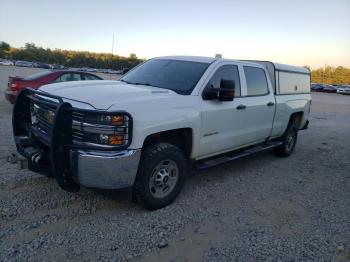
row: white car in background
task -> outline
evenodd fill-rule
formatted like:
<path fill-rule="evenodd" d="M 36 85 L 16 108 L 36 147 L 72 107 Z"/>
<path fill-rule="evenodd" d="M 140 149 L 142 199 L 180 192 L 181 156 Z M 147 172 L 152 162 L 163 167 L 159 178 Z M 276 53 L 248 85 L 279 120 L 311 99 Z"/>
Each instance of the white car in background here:
<path fill-rule="evenodd" d="M 342 94 L 346 94 L 350 95 L 350 86 L 339 86 L 337 89 L 337 93 Z"/>
<path fill-rule="evenodd" d="M 12 61 L 8 60 L 0 60 L 0 65 L 2 65 L 13 66 L 14 64 Z"/>
<path fill-rule="evenodd" d="M 33 63 L 31 62 L 25 61 L 21 61 L 19 60 L 15 62 L 16 67 L 17 66 L 26 67 L 33 67 Z"/>

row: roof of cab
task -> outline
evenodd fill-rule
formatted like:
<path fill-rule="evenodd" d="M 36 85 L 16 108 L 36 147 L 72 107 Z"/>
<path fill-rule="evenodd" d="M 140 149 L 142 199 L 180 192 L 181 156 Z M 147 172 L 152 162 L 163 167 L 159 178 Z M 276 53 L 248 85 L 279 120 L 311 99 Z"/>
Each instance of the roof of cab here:
<path fill-rule="evenodd" d="M 190 61 L 194 62 L 211 63 L 217 61 L 230 61 L 247 65 L 249 65 L 261 67 L 261 63 L 258 62 L 264 62 L 273 64 L 274 68 L 277 70 L 296 72 L 305 73 L 310 73 L 308 69 L 302 67 L 294 66 L 283 64 L 276 63 L 269 61 L 246 60 L 240 60 L 221 58 L 208 57 L 200 56 L 163 56 L 159 57 L 155 57 L 154 59 L 166 59 L 173 60 Z"/>
<path fill-rule="evenodd" d="M 194 56 L 162 56 L 160 57 L 156 57 L 152 59 L 165 59 L 174 60 L 189 61 L 198 62 L 207 63 L 211 63 L 219 59 L 210 57 Z"/>
<path fill-rule="evenodd" d="M 229 62 L 233 62 L 243 64 L 253 65 L 256 66 L 260 67 L 262 66 L 258 63 L 254 63 L 253 61 L 244 61 L 231 59 L 221 58 L 208 57 L 200 56 L 163 56 L 159 57 L 152 58 L 154 59 L 163 59 L 187 61 L 196 62 L 207 63 L 211 63 L 217 61 L 221 61 L 225 62 L 225 61 Z"/>

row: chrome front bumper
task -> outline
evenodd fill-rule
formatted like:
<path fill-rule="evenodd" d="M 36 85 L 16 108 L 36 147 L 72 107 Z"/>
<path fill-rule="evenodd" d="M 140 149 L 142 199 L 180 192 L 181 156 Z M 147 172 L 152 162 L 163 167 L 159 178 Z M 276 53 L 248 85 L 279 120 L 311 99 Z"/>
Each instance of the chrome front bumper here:
<path fill-rule="evenodd" d="M 141 154 L 141 149 L 136 150 L 126 150 L 113 152 L 99 151 L 93 151 L 71 150 L 70 151 L 71 170 L 73 174 L 73 179 L 79 184 L 88 187 L 107 189 L 117 189 L 132 186 L 135 180 Z"/>

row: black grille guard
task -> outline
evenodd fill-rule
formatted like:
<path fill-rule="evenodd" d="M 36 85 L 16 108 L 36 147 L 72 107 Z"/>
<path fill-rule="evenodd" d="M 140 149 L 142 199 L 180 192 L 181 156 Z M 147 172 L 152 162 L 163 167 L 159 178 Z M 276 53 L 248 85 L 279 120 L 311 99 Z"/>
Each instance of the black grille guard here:
<path fill-rule="evenodd" d="M 74 181 L 70 165 L 69 152 L 70 148 L 100 150 L 120 150 L 126 148 L 130 145 L 132 136 L 132 120 L 131 115 L 124 111 L 110 112 L 97 110 L 100 114 L 122 113 L 128 115 L 130 120 L 129 124 L 130 128 L 129 139 L 128 144 L 117 148 L 112 146 L 101 146 L 81 145 L 77 146 L 72 144 L 71 128 L 72 122 L 72 112 L 96 112 L 96 110 L 73 108 L 71 104 L 65 101 L 60 97 L 37 90 L 26 88 L 19 93 L 14 104 L 12 120 L 13 133 L 17 149 L 19 153 L 28 159 L 28 166 L 30 170 L 40 173 L 52 173 L 60 187 L 67 191 L 74 192 L 79 190 L 80 186 Z M 51 133 L 46 137 L 35 133 L 31 125 L 31 111 L 30 107 L 32 102 L 44 105 L 51 108 L 54 112 L 54 115 Z M 38 144 L 44 144 L 49 150 L 50 166 L 38 166 L 33 160 L 33 155 L 38 148 Z"/>
<path fill-rule="evenodd" d="M 40 103 L 47 105 L 55 109 L 55 115 L 53 121 L 51 134 L 47 142 L 50 149 L 51 157 L 50 155 L 52 172 L 57 182 L 62 189 L 73 192 L 79 190 L 80 186 L 74 182 L 72 174 L 70 170 L 69 162 L 69 153 L 65 145 L 69 143 L 68 139 L 69 135 L 67 133 L 69 129 L 65 127 L 71 123 L 70 109 L 71 107 L 70 103 L 65 102 L 59 97 L 39 91 L 27 88 L 20 92 L 16 100 L 13 111 L 12 123 L 13 127 L 13 132 L 15 139 L 17 150 L 23 155 L 28 158 L 28 155 L 26 155 L 24 145 L 35 144 L 31 137 L 31 113 L 30 108 L 31 100 Z M 35 166 L 32 159 L 28 159 L 28 166 Z M 38 171 L 34 169 L 33 171 Z"/>

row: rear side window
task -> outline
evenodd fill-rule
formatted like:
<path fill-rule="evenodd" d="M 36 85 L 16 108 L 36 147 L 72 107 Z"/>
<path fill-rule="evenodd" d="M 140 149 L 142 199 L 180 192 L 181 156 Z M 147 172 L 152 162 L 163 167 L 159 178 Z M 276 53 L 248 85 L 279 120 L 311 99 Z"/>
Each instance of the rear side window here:
<path fill-rule="evenodd" d="M 244 66 L 244 70 L 247 84 L 247 96 L 254 96 L 265 95 L 269 93 L 268 86 L 266 76 L 264 70 L 260 68 L 248 66 Z"/>
<path fill-rule="evenodd" d="M 221 79 L 229 80 L 233 80 L 235 83 L 235 97 L 239 97 L 241 94 L 240 82 L 238 70 L 238 67 L 234 65 L 224 65 L 219 68 L 216 71 L 212 77 L 209 83 L 210 84 L 212 88 L 219 88 L 220 86 Z"/>
<path fill-rule="evenodd" d="M 87 74 L 84 75 L 84 80 L 101 80 L 101 79 L 93 75 Z"/>
<path fill-rule="evenodd" d="M 65 73 L 63 74 L 54 81 L 55 82 L 59 82 L 74 81 L 78 81 L 82 80 L 81 77 L 82 76 L 78 73 Z"/>

